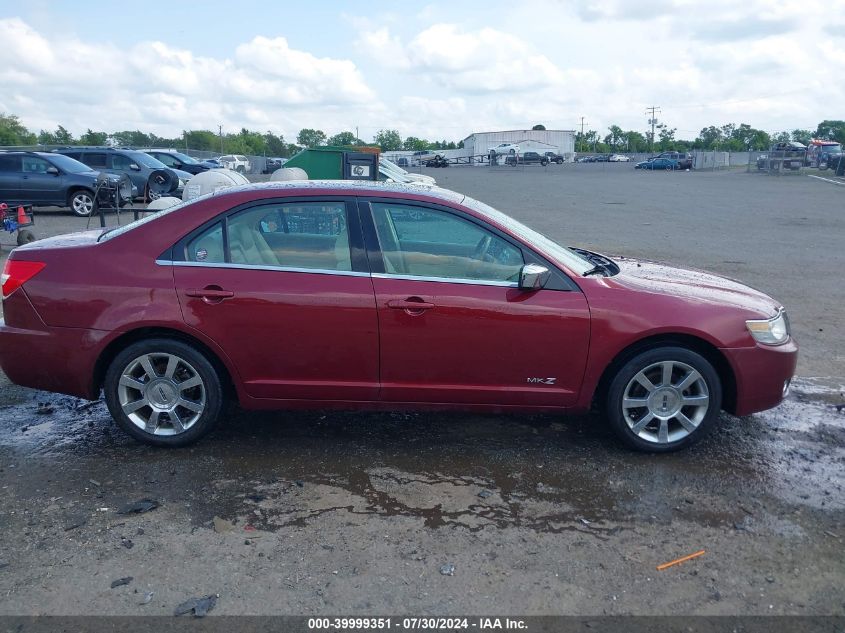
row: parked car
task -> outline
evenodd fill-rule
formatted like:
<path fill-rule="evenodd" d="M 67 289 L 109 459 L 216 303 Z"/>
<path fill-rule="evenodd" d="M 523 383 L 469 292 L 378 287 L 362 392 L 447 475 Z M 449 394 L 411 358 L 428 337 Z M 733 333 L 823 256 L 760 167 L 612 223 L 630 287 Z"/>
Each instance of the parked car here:
<path fill-rule="evenodd" d="M 591 162 L 609 162 L 610 155 L 605 154 L 601 154 L 594 157 L 594 161 Z"/>
<path fill-rule="evenodd" d="M 262 174 L 271 174 L 281 168 L 287 162 L 287 158 L 273 157 L 266 157 L 265 160 L 265 166 L 263 170 L 262 169 Z"/>
<path fill-rule="evenodd" d="M 217 158 L 217 161 L 225 168 L 240 172 L 241 173 L 248 173 L 251 169 L 251 164 L 248 158 L 243 155 L 224 155 Z"/>
<path fill-rule="evenodd" d="M 548 157 L 537 152 L 529 151 L 519 155 L 516 154 L 507 156 L 505 160 L 507 164 L 539 164 L 544 166 L 549 164 L 550 161 Z"/>
<path fill-rule="evenodd" d="M 667 158 L 675 161 L 676 165 L 675 169 L 682 169 L 684 170 L 693 168 L 693 158 L 690 153 L 671 151 L 663 152 L 652 158 Z"/>
<path fill-rule="evenodd" d="M 404 157 L 399 157 L 396 162 L 397 166 L 404 168 L 406 168 L 410 166 L 410 162 L 408 158 L 403 156 Z"/>
<path fill-rule="evenodd" d="M 599 402 L 613 431 L 634 449 L 663 452 L 688 446 L 712 429 L 722 408 L 740 417 L 776 406 L 785 396 L 796 365 L 797 351 L 783 306 L 759 291 L 715 275 L 562 246 L 487 205 L 441 188 L 383 183 L 312 181 L 248 185 L 189 201 L 125 226 L 45 239 L 14 249 L 5 266 L 2 285 L 4 322 L 0 321 L 0 367 L 15 384 L 94 400 L 102 391 L 111 414 L 122 429 L 141 442 L 162 446 L 189 445 L 213 429 L 230 397 L 244 408 L 393 408 L 584 412 Z"/>
<path fill-rule="evenodd" d="M 798 142 L 780 142 L 773 145 L 767 154 L 763 154 L 757 157 L 756 164 L 758 170 L 764 170 L 775 171 L 782 169 L 799 170 L 804 164 L 807 148 L 802 144 Z"/>
<path fill-rule="evenodd" d="M 496 146 L 488 148 L 488 154 L 500 155 L 519 154 L 520 152 L 520 146 L 515 143 L 502 143 Z"/>
<path fill-rule="evenodd" d="M 150 200 L 162 195 L 150 181 L 151 177 L 158 179 L 161 175 L 162 169 L 167 175 L 171 188 L 163 194 L 181 197 L 184 186 L 193 174 L 169 168 L 153 157 L 140 151 L 119 148 L 99 147 L 70 147 L 54 150 L 55 153 L 71 157 L 97 170 L 119 176 L 123 173 L 129 177 L 139 196 L 146 200 Z"/>
<path fill-rule="evenodd" d="M 628 156 L 620 154 L 614 154 L 609 157 L 608 162 L 630 162 L 631 158 Z"/>
<path fill-rule="evenodd" d="M 575 159 L 576 164 L 577 163 L 582 163 L 595 162 L 595 157 L 591 156 L 580 156 Z"/>
<path fill-rule="evenodd" d="M 0 201 L 10 205 L 21 204 L 67 207 L 75 214 L 82 217 L 89 216 L 96 208 L 95 195 L 97 178 L 100 172 L 93 170 L 88 166 L 67 156 L 53 153 L 25 151 L 0 152 Z M 111 179 L 116 182 L 119 178 L 115 176 Z"/>
<path fill-rule="evenodd" d="M 655 170 L 680 170 L 679 163 L 675 160 L 670 158 L 661 158 L 655 157 L 638 163 L 635 165 L 635 169 Z"/>
<path fill-rule="evenodd" d="M 564 164 L 564 157 L 560 154 L 548 151 L 543 154 L 550 160 L 548 161 L 558 164 Z"/>
<path fill-rule="evenodd" d="M 168 167 L 186 172 L 193 175 L 204 172 L 217 166 L 207 161 L 200 161 L 188 155 L 173 149 L 144 149 L 140 150 L 158 160 Z"/>

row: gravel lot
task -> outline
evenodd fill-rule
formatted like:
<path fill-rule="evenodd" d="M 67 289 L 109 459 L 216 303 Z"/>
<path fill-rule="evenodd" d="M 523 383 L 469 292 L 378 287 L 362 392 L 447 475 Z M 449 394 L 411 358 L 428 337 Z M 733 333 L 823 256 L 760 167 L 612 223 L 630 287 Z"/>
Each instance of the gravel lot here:
<path fill-rule="evenodd" d="M 799 175 L 776 177 L 741 172 L 639 173 L 627 165 L 586 164 L 519 169 L 459 168 L 430 170 L 440 184 L 493 204 L 564 243 L 706 269 L 739 279 L 778 298 L 788 308 L 801 349 L 797 381 L 790 399 L 773 411 L 744 418 L 723 415 L 718 431 L 688 452 L 658 457 L 631 453 L 617 446 L 598 417 L 504 416 L 459 414 L 245 413 L 233 410 L 216 433 L 191 449 L 160 451 L 136 445 L 113 426 L 103 405 L 14 387 L 0 376 L 0 614 L 168 614 L 187 598 L 220 593 L 214 614 L 845 614 L 845 415 L 834 405 L 843 404 L 845 287 L 841 282 L 844 187 Z M 48 210 L 36 220 L 40 236 L 84 229 L 85 220 Z M 159 506 L 143 514 L 117 514 L 122 505 L 143 499 L 153 499 Z M 655 565 L 703 549 L 702 557 L 658 573 Z M 5 254 L 13 239 L 3 233 L 0 243 Z M 454 565 L 454 575 L 440 573 L 443 565 Z M 128 584 L 111 588 L 112 581 L 128 577 Z"/>

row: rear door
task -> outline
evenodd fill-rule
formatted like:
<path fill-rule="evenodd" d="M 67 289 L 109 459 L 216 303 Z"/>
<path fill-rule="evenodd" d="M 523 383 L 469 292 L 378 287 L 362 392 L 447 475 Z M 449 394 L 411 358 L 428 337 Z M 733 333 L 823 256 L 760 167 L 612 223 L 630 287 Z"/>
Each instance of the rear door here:
<path fill-rule="evenodd" d="M 374 401 L 378 399 L 378 325 L 373 289 L 367 266 L 357 209 L 344 198 L 267 201 L 238 208 L 201 228 L 174 247 L 174 278 L 185 322 L 217 342 L 236 367 L 250 397 L 281 400 Z"/>
<path fill-rule="evenodd" d="M 523 263 L 539 263 L 537 256 L 503 234 L 456 210 L 403 201 L 373 200 L 362 209 L 379 316 L 382 395 L 383 401 L 565 407 L 574 403 L 579 392 L 587 356 L 590 326 L 589 311 L 584 295 L 558 271 L 553 288 L 530 292 L 519 291 L 516 282 Z"/>
<path fill-rule="evenodd" d="M 12 203 L 20 201 L 20 183 L 22 175 L 21 164 L 21 156 L 17 155 L 0 153 L 0 202 Z"/>

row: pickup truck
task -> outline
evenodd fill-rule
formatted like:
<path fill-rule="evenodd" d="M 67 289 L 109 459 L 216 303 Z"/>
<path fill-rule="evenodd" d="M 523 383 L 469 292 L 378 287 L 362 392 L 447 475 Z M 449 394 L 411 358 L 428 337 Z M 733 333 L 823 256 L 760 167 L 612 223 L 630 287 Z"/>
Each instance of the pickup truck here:
<path fill-rule="evenodd" d="M 798 170 L 804 163 L 807 150 L 803 144 L 796 142 L 780 142 L 772 146 L 769 152 L 758 157 L 756 163 L 758 170 L 776 171 L 783 169 Z"/>

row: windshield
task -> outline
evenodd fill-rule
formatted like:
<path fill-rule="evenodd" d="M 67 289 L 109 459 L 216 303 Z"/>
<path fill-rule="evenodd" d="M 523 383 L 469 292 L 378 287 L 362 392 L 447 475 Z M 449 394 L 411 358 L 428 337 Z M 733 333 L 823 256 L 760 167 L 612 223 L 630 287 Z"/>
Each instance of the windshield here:
<path fill-rule="evenodd" d="M 589 270 L 593 269 L 594 265 L 570 249 L 561 245 L 509 216 L 481 202 L 465 196 L 461 204 L 482 214 L 500 224 L 508 230 L 560 264 L 566 266 L 578 275 L 582 275 Z"/>
<path fill-rule="evenodd" d="M 168 152 L 173 156 L 179 159 L 182 163 L 187 164 L 199 164 L 199 161 L 198 161 L 192 157 L 187 155 L 180 152 Z"/>
<path fill-rule="evenodd" d="M 50 156 L 50 161 L 57 167 L 68 173 L 85 173 L 93 171 L 92 168 L 70 157 L 60 154 L 54 154 Z"/>
<path fill-rule="evenodd" d="M 138 151 L 126 151 L 125 155 L 133 160 L 137 163 L 144 166 L 155 169 L 167 169 L 166 165 L 149 155 Z"/>
<path fill-rule="evenodd" d="M 821 147 L 821 151 L 827 153 L 838 153 L 842 152 L 842 146 L 839 144 L 826 144 Z"/>
<path fill-rule="evenodd" d="M 379 159 L 380 163 L 385 165 L 389 170 L 397 172 L 403 174 L 408 174 L 407 170 L 400 167 L 396 164 L 386 158 L 380 157 Z"/>

